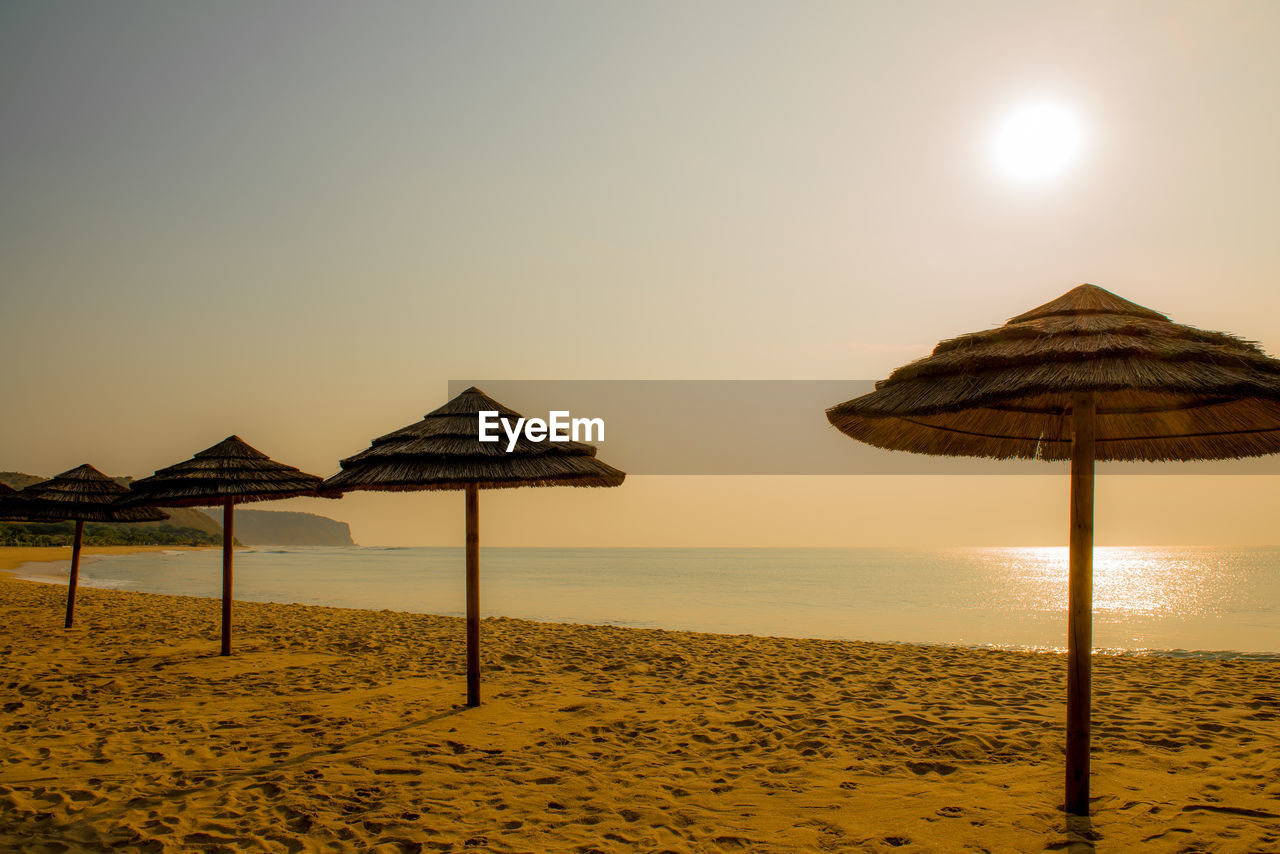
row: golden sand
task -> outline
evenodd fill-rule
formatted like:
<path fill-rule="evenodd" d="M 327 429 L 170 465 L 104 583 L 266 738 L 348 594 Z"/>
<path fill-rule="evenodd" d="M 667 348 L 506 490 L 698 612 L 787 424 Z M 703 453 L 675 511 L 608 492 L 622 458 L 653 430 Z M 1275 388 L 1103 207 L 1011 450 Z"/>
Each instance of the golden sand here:
<path fill-rule="evenodd" d="M 1280 662 L 1100 658 L 1095 665 L 1094 816 L 1068 821 L 1060 811 L 1064 660 L 1055 655 L 543 624 L 504 619 L 484 621 L 485 706 L 463 710 L 463 624 L 450 617 L 236 602 L 236 652 L 230 659 L 217 656 L 218 601 L 83 589 L 76 629 L 61 629 L 64 588 L 1 579 L 0 850 L 280 851 L 628 852 L 963 851 L 1280 851 Z"/>

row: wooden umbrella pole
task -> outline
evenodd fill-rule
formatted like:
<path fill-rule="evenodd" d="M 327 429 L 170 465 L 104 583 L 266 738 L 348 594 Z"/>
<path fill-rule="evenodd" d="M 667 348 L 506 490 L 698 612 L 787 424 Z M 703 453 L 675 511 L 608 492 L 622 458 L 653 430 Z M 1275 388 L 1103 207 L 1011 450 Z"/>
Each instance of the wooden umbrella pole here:
<path fill-rule="evenodd" d="M 1073 441 L 1072 445 L 1069 578 L 1067 711 L 1065 799 L 1067 813 L 1088 816 L 1089 804 L 1092 628 L 1091 624 L 1096 404 L 1092 394 L 1077 394 L 1073 401 Z"/>
<path fill-rule="evenodd" d="M 75 526 L 72 555 L 67 597 L 65 620 L 65 628 L 73 627 L 75 598 L 78 580 L 78 573 L 81 549 L 83 525 L 83 520 L 76 519 Z"/>
<path fill-rule="evenodd" d="M 231 655 L 231 608 L 233 589 L 234 501 L 230 498 L 225 498 L 223 506 L 223 566 L 221 656 Z"/>
<path fill-rule="evenodd" d="M 476 707 L 480 705 L 480 639 L 478 502 L 478 485 L 473 483 L 466 486 L 466 609 L 467 631 L 467 707 Z"/>

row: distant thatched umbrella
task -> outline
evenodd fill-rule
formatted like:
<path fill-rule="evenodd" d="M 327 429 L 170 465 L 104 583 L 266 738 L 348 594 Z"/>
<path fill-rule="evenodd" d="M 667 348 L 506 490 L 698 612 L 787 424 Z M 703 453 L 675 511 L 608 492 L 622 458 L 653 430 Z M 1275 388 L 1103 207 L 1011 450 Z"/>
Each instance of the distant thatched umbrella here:
<path fill-rule="evenodd" d="M 18 492 L 0 481 L 0 521 L 28 521 L 27 513 L 18 497 Z"/>
<path fill-rule="evenodd" d="M 492 411 L 514 423 L 522 416 L 490 398 L 472 386 L 453 399 L 407 427 L 374 439 L 370 448 L 341 462 L 342 471 L 325 481 L 326 488 L 342 491 L 361 490 L 404 491 L 431 490 L 466 490 L 467 679 L 468 706 L 480 705 L 479 625 L 478 490 L 530 486 L 610 487 L 620 485 L 626 474 L 595 459 L 596 448 L 580 442 L 532 442 L 522 436 L 508 454 L 506 438 L 494 443 L 479 441 L 479 412 Z"/>
<path fill-rule="evenodd" d="M 1280 362 L 1265 355 L 1256 345 L 1224 333 L 1208 332 L 1170 322 L 1167 317 L 1088 283 L 995 329 L 941 342 L 931 355 L 898 369 L 873 392 L 827 410 L 829 421 L 847 435 L 878 447 L 937 455 L 1072 461 L 1066 798 L 1068 812 L 1088 813 L 1094 460 L 1170 461 L 1253 457 L 1280 451 Z"/>
<path fill-rule="evenodd" d="M 83 464 L 51 479 L 28 486 L 18 494 L 21 510 L 29 521 L 75 521 L 75 527 L 66 606 L 65 627 L 71 629 L 73 622 L 83 526 L 85 521 L 108 522 L 135 522 L 158 521 L 168 518 L 168 514 L 154 508 L 126 506 L 121 502 L 128 494 L 128 489 L 106 476 L 89 464 Z"/>
<path fill-rule="evenodd" d="M 320 477 L 274 461 L 233 435 L 186 461 L 158 470 L 151 476 L 134 481 L 130 486 L 133 503 L 155 506 L 178 507 L 222 505 L 223 509 L 223 590 L 221 655 L 231 655 L 232 556 L 234 537 L 234 504 L 317 494 L 322 481 Z"/>

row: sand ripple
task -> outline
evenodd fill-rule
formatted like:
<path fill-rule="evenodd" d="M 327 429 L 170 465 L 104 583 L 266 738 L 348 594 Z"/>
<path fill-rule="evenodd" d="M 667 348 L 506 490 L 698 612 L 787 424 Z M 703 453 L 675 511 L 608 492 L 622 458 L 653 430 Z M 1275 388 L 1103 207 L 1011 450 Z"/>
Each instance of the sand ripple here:
<path fill-rule="evenodd" d="M 61 589 L 0 580 L 0 730 L 0 848 L 36 852 L 122 849 L 144 851 L 608 852 L 977 851 L 1090 850 L 1134 846 L 1153 851 L 1280 851 L 1280 663 L 1102 658 L 1095 665 L 1095 815 L 1090 821 L 1064 819 L 1060 805 L 1064 661 L 1053 655 L 537 624 L 505 619 L 484 621 L 486 705 L 462 710 L 463 632 L 455 618 L 237 602 L 236 655 L 217 657 L 218 602 L 103 590 L 83 590 L 75 630 L 61 630 Z"/>

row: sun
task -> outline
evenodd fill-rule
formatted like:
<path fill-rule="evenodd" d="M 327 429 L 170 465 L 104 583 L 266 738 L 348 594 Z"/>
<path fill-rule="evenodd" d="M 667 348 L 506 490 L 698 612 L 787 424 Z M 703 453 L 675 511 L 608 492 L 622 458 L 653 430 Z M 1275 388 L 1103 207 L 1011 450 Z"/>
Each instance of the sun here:
<path fill-rule="evenodd" d="M 992 156 L 999 171 L 1011 179 L 1027 182 L 1041 181 L 1058 176 L 1079 158 L 1084 142 L 1083 128 L 1077 114 L 1061 104 L 1043 101 L 1025 104 L 1011 112 L 997 124 L 992 137 Z"/>

